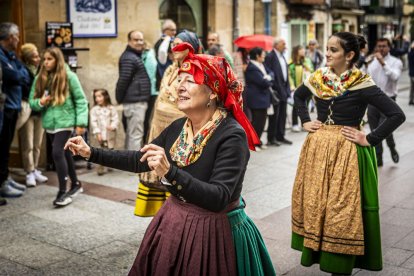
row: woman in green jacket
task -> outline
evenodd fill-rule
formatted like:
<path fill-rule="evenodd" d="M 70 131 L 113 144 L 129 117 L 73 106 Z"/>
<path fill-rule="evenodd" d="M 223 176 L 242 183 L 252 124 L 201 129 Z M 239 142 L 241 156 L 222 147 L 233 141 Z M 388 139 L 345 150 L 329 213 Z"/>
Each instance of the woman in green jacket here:
<path fill-rule="evenodd" d="M 307 57 L 305 55 L 305 48 L 299 44 L 292 49 L 292 62 L 288 65 L 289 73 L 289 79 L 292 95 L 294 92 L 314 70 L 312 61 Z M 298 124 L 298 117 L 297 110 L 293 107 L 292 114 L 292 132 L 300 132 L 301 128 Z"/>
<path fill-rule="evenodd" d="M 72 197 L 83 190 L 80 182 L 78 181 L 71 153 L 63 149 L 66 142 L 70 137 L 75 128 L 77 136 L 83 134 L 88 122 L 88 104 L 80 83 L 75 73 L 71 72 L 68 66 L 65 64 L 63 54 L 59 48 L 53 47 L 45 50 L 42 65 L 38 75 L 35 79 L 31 90 L 29 100 L 31 108 L 36 111 L 40 111 L 42 115 L 42 125 L 52 142 L 52 154 L 55 164 L 59 182 L 59 191 L 56 198 L 52 203 L 56 206 L 66 206 L 72 202 Z M 71 188 L 67 193 L 66 188 L 66 184 L 68 173 L 71 180 Z"/>

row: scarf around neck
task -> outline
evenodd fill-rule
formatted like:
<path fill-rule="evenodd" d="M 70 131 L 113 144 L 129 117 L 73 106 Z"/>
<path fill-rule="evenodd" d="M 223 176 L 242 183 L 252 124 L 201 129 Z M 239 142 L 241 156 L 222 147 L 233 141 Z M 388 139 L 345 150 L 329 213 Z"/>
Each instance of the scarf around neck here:
<path fill-rule="evenodd" d="M 339 76 L 334 73 L 330 67 L 324 67 L 318 69 L 305 80 L 304 85 L 309 88 L 312 93 L 317 97 L 321 99 L 326 100 L 340 96 L 345 93 L 346 90 L 352 91 L 369 87 L 374 86 L 375 84 L 371 77 L 367 74 L 354 67 L 346 71 Z"/>
<path fill-rule="evenodd" d="M 227 117 L 227 111 L 221 109 L 217 109 L 210 120 L 196 133 L 194 135 L 191 121 L 187 117 L 187 119 L 180 134 L 175 142 L 172 146 L 170 150 L 170 155 L 172 160 L 176 162 L 177 166 L 181 168 L 189 165 L 197 161 L 201 154 L 208 141 L 222 121 Z"/>

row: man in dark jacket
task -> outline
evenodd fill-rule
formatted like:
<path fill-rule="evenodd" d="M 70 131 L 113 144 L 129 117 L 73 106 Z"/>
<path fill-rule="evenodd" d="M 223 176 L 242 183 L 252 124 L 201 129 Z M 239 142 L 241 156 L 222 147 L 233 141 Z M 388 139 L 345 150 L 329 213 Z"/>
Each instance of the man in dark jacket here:
<path fill-rule="evenodd" d="M 3 77 L 2 91 L 6 97 L 3 114 L 3 125 L 0 134 L 0 196 L 5 197 L 18 197 L 22 195 L 26 187 L 24 185 L 17 183 L 9 177 L 8 165 L 10 148 L 13 138 L 18 114 L 21 108 L 22 86 L 25 85 L 26 78 L 24 66 L 18 61 L 14 52 L 17 49 L 19 41 L 19 27 L 13 23 L 0 23 L 0 59 Z"/>
<path fill-rule="evenodd" d="M 121 56 L 119 62 L 119 78 L 116 87 L 116 99 L 118 103 L 123 104 L 123 116 L 125 117 L 126 127 L 125 148 L 131 150 L 138 150 L 142 147 L 142 143 L 144 131 L 144 125 L 145 113 L 148 106 L 148 102 L 150 98 L 151 90 L 150 80 L 141 58 L 141 55 L 144 49 L 144 37 L 142 33 L 136 30 L 128 33 L 128 46 Z"/>
<path fill-rule="evenodd" d="M 414 41 L 411 45 L 411 48 L 409 53 L 408 54 L 409 75 L 410 79 L 410 84 L 411 82 L 409 101 L 409 105 L 414 105 Z"/>
<path fill-rule="evenodd" d="M 265 65 L 273 72 L 274 76 L 273 89 L 279 99 L 279 104 L 274 106 L 274 114 L 269 116 L 268 131 L 268 144 L 273 145 L 285 144 L 290 145 L 293 143 L 285 138 L 285 129 L 287 113 L 287 102 L 290 95 L 290 87 L 288 77 L 288 66 L 283 54 L 286 49 L 286 43 L 284 39 L 280 38 L 276 38 L 274 42 L 274 49 L 265 57 Z"/>

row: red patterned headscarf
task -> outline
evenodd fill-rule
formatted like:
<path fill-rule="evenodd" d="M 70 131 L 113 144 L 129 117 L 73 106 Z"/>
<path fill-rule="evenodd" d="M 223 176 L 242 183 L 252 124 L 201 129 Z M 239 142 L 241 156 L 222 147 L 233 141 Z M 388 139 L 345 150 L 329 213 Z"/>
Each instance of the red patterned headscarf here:
<path fill-rule="evenodd" d="M 191 74 L 197 84 L 206 84 L 213 92 L 217 94 L 220 101 L 223 102 L 225 108 L 230 111 L 245 131 L 248 139 L 249 148 L 254 151 L 255 145 L 259 145 L 260 141 L 256 133 L 251 124 L 245 115 L 242 108 L 242 94 L 243 88 L 242 83 L 238 80 L 230 66 L 224 58 L 215 56 L 199 54 L 194 54 L 194 50 L 189 43 L 181 43 L 172 49 L 173 52 L 189 51 L 178 72 L 183 72 Z"/>

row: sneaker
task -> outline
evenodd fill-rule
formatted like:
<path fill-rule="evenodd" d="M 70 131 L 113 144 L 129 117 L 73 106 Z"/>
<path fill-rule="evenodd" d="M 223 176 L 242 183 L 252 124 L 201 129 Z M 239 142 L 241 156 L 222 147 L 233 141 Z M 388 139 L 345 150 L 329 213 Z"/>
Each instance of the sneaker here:
<path fill-rule="evenodd" d="M 260 147 L 260 149 L 264 150 L 268 148 L 267 145 L 263 144 L 261 144 Z"/>
<path fill-rule="evenodd" d="M 71 197 L 74 197 L 78 195 L 78 194 L 83 192 L 83 188 L 81 182 L 77 182 L 77 184 L 73 185 L 72 186 L 70 190 L 69 190 L 67 194 Z"/>
<path fill-rule="evenodd" d="M 66 193 L 62 192 L 58 192 L 56 199 L 53 202 L 54 205 L 57 206 L 66 206 L 72 203 L 72 198 Z"/>
<path fill-rule="evenodd" d="M 31 172 L 26 175 L 26 186 L 29 187 L 35 187 L 36 185 L 35 173 L 33 172 Z"/>
<path fill-rule="evenodd" d="M 10 177 L 7 180 L 8 184 L 13 188 L 21 191 L 25 191 L 26 190 L 26 186 L 22 184 L 18 183 L 15 181 Z"/>
<path fill-rule="evenodd" d="M 6 205 L 7 204 L 7 200 L 5 198 L 1 197 L 0 198 L 0 206 Z"/>
<path fill-rule="evenodd" d="M 292 128 L 292 132 L 300 132 L 301 131 L 301 127 L 298 125 L 293 125 Z"/>
<path fill-rule="evenodd" d="M 23 195 L 23 191 L 19 190 L 14 188 L 10 185 L 8 179 L 1 184 L 0 191 L 0 196 L 5 197 L 19 197 Z"/>
<path fill-rule="evenodd" d="M 37 170 L 34 170 L 34 175 L 36 179 L 37 182 L 43 183 L 49 180 L 47 177 L 48 176 L 44 176 L 41 171 Z"/>
<path fill-rule="evenodd" d="M 256 152 L 260 152 L 261 150 L 260 146 L 255 146 L 255 150 Z"/>

